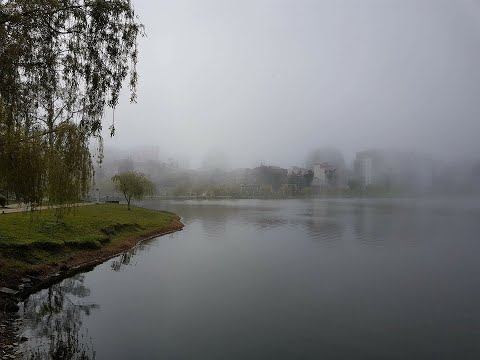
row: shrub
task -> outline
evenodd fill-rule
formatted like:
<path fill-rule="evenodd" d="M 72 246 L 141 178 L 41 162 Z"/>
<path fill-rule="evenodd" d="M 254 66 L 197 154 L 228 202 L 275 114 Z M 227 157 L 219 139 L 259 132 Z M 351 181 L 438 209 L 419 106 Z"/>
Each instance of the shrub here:
<path fill-rule="evenodd" d="M 6 197 L 0 195 L 0 207 L 4 208 L 6 206 L 7 202 L 7 201 Z"/>

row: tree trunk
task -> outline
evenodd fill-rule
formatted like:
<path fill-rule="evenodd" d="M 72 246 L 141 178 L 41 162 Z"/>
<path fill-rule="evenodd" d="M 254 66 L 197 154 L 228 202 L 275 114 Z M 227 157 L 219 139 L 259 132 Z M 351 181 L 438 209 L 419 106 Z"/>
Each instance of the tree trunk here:
<path fill-rule="evenodd" d="M 131 196 L 128 196 L 126 192 L 124 192 L 124 196 L 127 202 L 128 210 L 131 210 L 130 207 Z"/>
<path fill-rule="evenodd" d="M 52 97 L 49 102 L 48 108 L 47 111 L 47 117 L 48 137 L 48 142 L 50 146 L 52 146 L 54 142 L 54 121 L 55 123 L 54 114 L 54 101 Z"/>

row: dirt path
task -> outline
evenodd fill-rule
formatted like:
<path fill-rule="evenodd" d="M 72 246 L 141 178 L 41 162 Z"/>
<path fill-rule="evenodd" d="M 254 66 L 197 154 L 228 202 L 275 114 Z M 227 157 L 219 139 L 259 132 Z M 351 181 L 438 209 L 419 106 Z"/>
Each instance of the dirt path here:
<path fill-rule="evenodd" d="M 30 206 L 15 205 L 14 206 L 5 208 L 0 208 L 0 214 L 5 214 L 22 212 L 26 212 L 31 210 Z M 40 206 L 35 209 L 35 211 L 41 210 L 45 210 L 51 208 L 55 208 L 59 206 L 50 206 L 52 207 L 46 206 Z M 73 206 L 84 206 L 96 204 L 92 202 L 90 203 L 78 203 Z"/>

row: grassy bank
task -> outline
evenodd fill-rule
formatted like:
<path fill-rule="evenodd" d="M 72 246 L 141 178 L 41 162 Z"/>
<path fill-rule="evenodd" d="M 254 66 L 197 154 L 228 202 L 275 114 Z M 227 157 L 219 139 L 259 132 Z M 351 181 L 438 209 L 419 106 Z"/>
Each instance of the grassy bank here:
<path fill-rule="evenodd" d="M 170 232 L 181 229 L 182 225 L 176 214 L 133 207 L 132 211 L 128 211 L 126 205 L 110 204 L 85 206 L 76 208 L 60 222 L 56 221 L 52 210 L 45 210 L 33 213 L 24 213 L 0 214 L 0 286 L 17 287 L 22 277 L 28 276 L 34 280 L 43 281 L 60 272 L 66 272 L 73 268 L 90 264 L 96 264 L 132 247 L 141 240 L 159 234 Z"/>

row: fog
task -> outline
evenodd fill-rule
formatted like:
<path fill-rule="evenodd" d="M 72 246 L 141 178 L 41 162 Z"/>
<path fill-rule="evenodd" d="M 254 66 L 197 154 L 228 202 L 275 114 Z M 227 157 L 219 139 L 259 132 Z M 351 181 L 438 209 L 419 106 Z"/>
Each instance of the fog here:
<path fill-rule="evenodd" d="M 333 146 L 341 150 L 348 161 L 353 160 L 355 153 L 372 148 L 395 148 L 432 154 L 441 159 L 473 158 L 479 154 L 480 114 L 480 2 L 476 0 L 372 0 L 356 1 L 211 0 L 159 1 L 134 0 L 141 21 L 145 24 L 147 36 L 140 43 L 138 103 L 129 105 L 126 95 L 115 112 L 116 135 L 112 140 L 105 136 L 105 147 L 126 151 L 147 145 L 157 147 L 162 159 L 174 158 L 192 168 L 201 167 L 207 159 L 215 156 L 230 167 L 251 167 L 266 163 L 280 166 L 303 165 L 309 152 L 318 147 Z M 110 122 L 111 114 L 107 114 L 106 125 Z"/>

